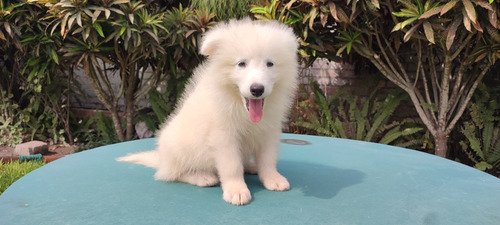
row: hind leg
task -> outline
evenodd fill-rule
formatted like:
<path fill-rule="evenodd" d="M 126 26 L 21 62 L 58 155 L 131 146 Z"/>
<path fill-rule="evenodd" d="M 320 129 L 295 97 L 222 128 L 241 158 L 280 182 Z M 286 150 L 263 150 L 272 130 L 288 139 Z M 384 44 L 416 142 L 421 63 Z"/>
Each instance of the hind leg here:
<path fill-rule="evenodd" d="M 185 174 L 179 177 L 178 181 L 202 187 L 208 187 L 216 185 L 219 183 L 219 179 L 217 175 L 213 173 L 204 171 L 200 172 L 198 172 Z"/>
<path fill-rule="evenodd" d="M 159 168 L 153 177 L 157 180 L 165 181 L 170 182 L 182 182 L 202 187 L 207 187 L 216 185 L 219 183 L 219 179 L 217 175 L 213 172 L 205 171 L 200 171 L 188 173 L 189 172 L 177 172 L 171 168 L 165 167 L 165 166 Z"/>

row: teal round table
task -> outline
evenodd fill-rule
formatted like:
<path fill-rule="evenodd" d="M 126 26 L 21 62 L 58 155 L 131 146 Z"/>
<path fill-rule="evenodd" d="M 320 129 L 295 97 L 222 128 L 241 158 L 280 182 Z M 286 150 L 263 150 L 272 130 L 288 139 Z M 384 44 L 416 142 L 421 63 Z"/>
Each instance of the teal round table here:
<path fill-rule="evenodd" d="M 384 145 L 350 140 L 302 135 L 283 134 L 278 169 L 290 181 L 291 189 L 286 192 L 274 192 L 263 189 L 256 175 L 246 175 L 245 178 L 253 197 L 251 204 L 244 206 L 233 206 L 222 200 L 222 192 L 220 186 L 203 188 L 181 183 L 158 182 L 153 179 L 154 170 L 140 165 L 116 162 L 115 158 L 134 152 L 155 149 L 155 139 L 144 139 L 106 146 L 67 156 L 44 166 L 28 174 L 10 186 L 0 197 L 0 224 L 17 225 L 54 224 L 350 224 L 373 225 L 433 224 L 440 225 L 474 224 L 489 225 L 500 224 L 500 179 L 458 163 L 421 152 Z"/>

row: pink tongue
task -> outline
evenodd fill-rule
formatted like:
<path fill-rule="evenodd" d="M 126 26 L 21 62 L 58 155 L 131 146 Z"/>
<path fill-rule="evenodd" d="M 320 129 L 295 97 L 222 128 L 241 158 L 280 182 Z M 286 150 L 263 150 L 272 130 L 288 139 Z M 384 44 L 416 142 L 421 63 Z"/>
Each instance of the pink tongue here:
<path fill-rule="evenodd" d="M 249 99 L 249 103 L 248 104 L 250 120 L 255 123 L 260 121 L 262 117 L 263 113 L 263 100 L 261 99 Z"/>

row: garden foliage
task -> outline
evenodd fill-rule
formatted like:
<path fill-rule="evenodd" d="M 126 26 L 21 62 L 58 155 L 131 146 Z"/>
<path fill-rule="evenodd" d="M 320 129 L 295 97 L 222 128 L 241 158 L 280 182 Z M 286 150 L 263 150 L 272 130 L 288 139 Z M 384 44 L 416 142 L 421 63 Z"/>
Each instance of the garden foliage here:
<path fill-rule="evenodd" d="M 345 89 L 338 92 L 329 98 L 324 95 L 318 85 L 314 83 L 314 101 L 307 100 L 299 103 L 299 107 L 303 107 L 305 113 L 292 124 L 307 129 L 319 135 L 343 138 L 397 145 L 404 147 L 415 147 L 419 144 L 423 144 L 423 139 L 413 139 L 412 135 L 422 131 L 423 127 L 411 119 L 404 119 L 400 121 L 394 121 L 391 117 L 402 101 L 407 100 L 408 96 L 402 91 L 395 90 L 387 94 L 380 94 L 380 89 L 376 88 L 368 97 L 360 97 L 349 94 Z"/>
<path fill-rule="evenodd" d="M 485 85 L 481 85 L 474 97 L 473 101 L 469 104 L 468 109 L 469 113 L 468 120 L 464 121 L 460 129 L 460 133 L 465 137 L 459 141 L 461 147 L 471 161 L 475 163 L 474 167 L 484 171 L 490 171 L 496 174 L 500 173 L 500 102 L 491 96 Z"/>
<path fill-rule="evenodd" d="M 154 130 L 173 111 L 191 71 L 203 58 L 197 54 L 197 47 L 202 33 L 214 26 L 217 21 L 232 17 L 243 17 L 250 13 L 254 18 L 262 20 L 279 20 L 293 28 L 300 44 L 299 54 L 307 67 L 318 57 L 357 64 L 358 68 L 376 70 L 407 93 L 392 92 L 382 97 L 376 92 L 364 97 L 337 95 L 328 98 L 315 88 L 313 100 L 298 101 L 299 111 L 306 112 L 299 121 L 291 121 L 299 130 L 324 135 L 393 144 L 409 147 L 426 149 L 432 146 L 426 135 L 432 135 L 436 143 L 436 153 L 445 157 L 450 132 L 458 127 L 461 148 L 478 168 L 491 171 L 498 167 L 498 104 L 490 101 L 496 97 L 483 93 L 481 98 L 471 97 L 485 76 L 498 76 L 499 72 L 486 74 L 500 56 L 499 8 L 500 0 L 460 0 L 444 1 L 400 0 L 396 1 L 378 0 L 363 1 L 307 0 L 232 1 L 227 0 L 194 1 L 66 0 L 0 0 L 0 143 L 14 145 L 25 139 L 48 139 L 54 142 L 83 142 L 99 144 L 134 138 L 134 123 L 141 120 Z M 109 114 L 99 114 L 94 118 L 76 118 L 70 111 L 70 102 L 78 85 L 73 78 L 73 72 L 78 69 L 83 70 Z M 391 115 L 406 98 L 410 100 L 426 129 L 418 122 L 406 119 L 393 120 Z M 112 89 L 109 79 L 112 75 L 121 78 L 118 88 Z M 139 108 L 136 103 L 145 98 L 150 98 L 151 107 Z M 464 113 L 469 120 L 455 126 Z"/>
<path fill-rule="evenodd" d="M 441 0 L 437 1 L 408 0 L 392 1 L 373 0 L 369 1 L 303 0 L 291 0 L 285 2 L 271 1 L 267 7 L 252 9 L 257 13 L 259 18 L 283 20 L 295 28 L 300 37 L 301 55 L 313 59 L 318 56 L 336 60 L 340 59 L 350 61 L 360 58 L 367 61 L 389 80 L 407 92 L 420 118 L 434 138 L 435 144 L 435 154 L 443 157 L 447 157 L 447 147 L 449 135 L 462 115 L 476 88 L 500 55 L 499 8 L 500 1 Z M 261 9 L 274 9 L 274 14 Z"/>

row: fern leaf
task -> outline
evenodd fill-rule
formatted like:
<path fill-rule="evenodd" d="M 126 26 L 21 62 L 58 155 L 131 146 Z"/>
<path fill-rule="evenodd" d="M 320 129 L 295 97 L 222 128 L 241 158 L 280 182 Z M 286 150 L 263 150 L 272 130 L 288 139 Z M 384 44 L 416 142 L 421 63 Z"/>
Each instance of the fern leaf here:
<path fill-rule="evenodd" d="M 476 159 L 476 158 L 474 154 L 468 150 L 467 143 L 466 145 L 465 141 L 460 141 L 459 143 L 462 147 L 463 152 L 467 155 L 470 160 L 477 164 L 478 163 L 480 162 Z"/>
<path fill-rule="evenodd" d="M 494 126 L 493 122 L 489 122 L 484 125 L 484 126 L 482 134 L 483 142 L 483 149 L 486 150 L 490 149 L 492 142 L 493 135 L 494 131 Z"/>
<path fill-rule="evenodd" d="M 469 146 L 474 152 L 477 156 L 478 156 L 484 161 L 485 159 L 483 151 L 482 152 L 480 142 L 474 135 L 474 126 L 470 126 L 470 124 L 466 122 L 465 124 L 467 124 L 462 128 L 462 132 L 467 139 Z"/>
<path fill-rule="evenodd" d="M 337 118 L 336 119 L 334 123 L 334 129 L 338 135 L 338 137 L 344 138 L 348 138 L 348 136 L 346 134 L 345 130 L 344 130 L 342 122 Z"/>
<path fill-rule="evenodd" d="M 358 140 L 362 140 L 362 138 L 366 131 L 366 126 L 368 115 L 369 101 L 365 99 L 361 99 L 365 101 L 363 102 L 362 103 L 362 108 L 360 114 L 359 113 L 355 121 L 358 121 L 358 123 L 356 131 L 356 139 Z"/>
<path fill-rule="evenodd" d="M 398 129 L 400 129 L 400 125 L 397 126 L 387 132 L 385 136 L 379 141 L 379 143 L 384 144 L 388 144 L 395 140 L 396 139 L 402 136 L 404 134 Z"/>
<path fill-rule="evenodd" d="M 485 171 L 489 169 L 492 169 L 493 167 L 492 165 L 484 161 L 482 161 L 480 162 L 475 164 L 474 166 L 477 170 L 478 169 L 482 171 Z"/>

